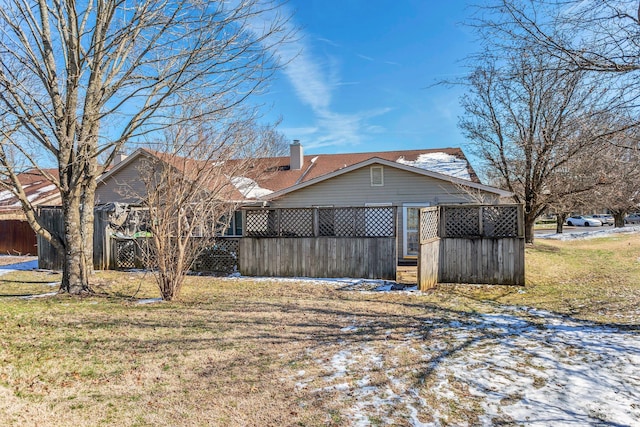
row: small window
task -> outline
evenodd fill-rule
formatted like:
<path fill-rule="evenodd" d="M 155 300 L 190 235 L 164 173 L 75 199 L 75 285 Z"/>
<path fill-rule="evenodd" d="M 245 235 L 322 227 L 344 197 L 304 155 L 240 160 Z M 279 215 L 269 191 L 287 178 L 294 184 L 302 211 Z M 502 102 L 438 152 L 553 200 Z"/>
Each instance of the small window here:
<path fill-rule="evenodd" d="M 381 166 L 373 166 L 370 168 L 371 182 L 371 186 L 384 186 L 384 182 L 383 167 Z"/>

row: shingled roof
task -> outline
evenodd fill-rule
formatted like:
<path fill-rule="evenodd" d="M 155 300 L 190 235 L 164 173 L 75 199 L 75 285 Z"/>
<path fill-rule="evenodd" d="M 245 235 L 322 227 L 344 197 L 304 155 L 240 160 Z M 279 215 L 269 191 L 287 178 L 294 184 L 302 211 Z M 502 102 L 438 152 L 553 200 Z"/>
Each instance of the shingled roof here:
<path fill-rule="evenodd" d="M 479 179 L 460 148 L 444 148 L 440 149 L 402 150 L 379 152 L 332 154 L 306 155 L 300 170 L 290 169 L 290 156 L 277 157 L 263 160 L 268 172 L 256 180 L 260 187 L 276 192 L 290 187 L 340 170 L 373 158 L 379 158 L 393 162 L 429 170 L 458 178 L 469 180 L 476 183 L 480 183 Z M 449 169 L 445 166 L 454 166 Z"/>
<path fill-rule="evenodd" d="M 460 148 L 402 150 L 375 152 L 335 154 L 302 155 L 302 163 L 299 169 L 292 168 L 292 155 L 287 156 L 250 159 L 251 167 L 239 166 L 248 159 L 211 162 L 211 167 L 228 169 L 228 173 L 224 173 L 233 185 L 225 196 L 230 200 L 264 200 L 269 194 L 282 192 L 310 181 L 316 182 L 324 177 L 329 178 L 340 171 L 373 159 L 379 159 L 403 166 L 434 172 L 444 177 L 448 176 L 458 180 L 465 180 L 475 184 L 482 184 Z M 101 177 L 99 182 L 103 182 L 112 174 L 139 155 L 154 156 L 182 172 L 187 179 L 192 171 L 190 165 L 201 164 L 201 162 L 161 153 L 146 149 L 139 149 L 128 158 Z M 239 168 L 242 172 L 236 173 Z"/>
<path fill-rule="evenodd" d="M 49 181 L 38 169 L 34 169 L 19 174 L 18 179 L 22 185 L 28 200 L 35 206 L 57 206 L 61 205 L 61 200 L 59 191 L 56 185 Z M 17 198 L 11 191 L 4 189 L 0 189 L 0 214 L 4 216 L 11 214 L 13 212 L 22 212 L 22 206 Z M 57 169 L 45 169 L 44 171 L 53 177 L 57 177 L 58 173 Z"/>

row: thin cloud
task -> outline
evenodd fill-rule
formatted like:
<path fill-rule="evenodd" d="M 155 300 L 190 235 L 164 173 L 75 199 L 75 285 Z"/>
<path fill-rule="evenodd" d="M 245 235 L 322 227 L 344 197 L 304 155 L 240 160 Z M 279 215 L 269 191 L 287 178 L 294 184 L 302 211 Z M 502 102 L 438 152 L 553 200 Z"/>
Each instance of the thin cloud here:
<path fill-rule="evenodd" d="M 316 40 L 330 45 L 334 47 L 341 47 L 341 45 L 329 39 L 321 37 L 317 37 Z"/>
<path fill-rule="evenodd" d="M 337 113 L 332 108 L 333 90 L 339 86 L 354 85 L 360 82 L 342 82 L 338 72 L 340 63 L 333 57 L 326 55 L 320 59 L 315 55 L 308 41 L 310 37 L 297 28 L 290 19 L 285 25 L 285 33 L 295 33 L 297 38 L 280 46 L 278 53 L 283 60 L 284 66 L 283 71 L 294 90 L 295 94 L 301 103 L 309 107 L 314 117 L 314 122 L 306 126 L 281 129 L 294 138 L 304 138 L 303 142 L 308 148 L 332 146 L 357 145 L 365 140 L 367 134 L 378 133 L 385 130 L 379 126 L 373 126 L 367 122 L 375 117 L 388 112 L 389 108 L 348 113 Z M 313 39 L 334 47 L 341 47 L 338 43 L 323 37 L 316 37 Z M 359 58 L 370 61 L 375 59 L 358 53 Z M 260 28 L 257 22 L 255 27 Z"/>
<path fill-rule="evenodd" d="M 356 56 L 362 59 L 369 61 L 374 61 L 374 58 L 361 54 L 357 53 Z"/>

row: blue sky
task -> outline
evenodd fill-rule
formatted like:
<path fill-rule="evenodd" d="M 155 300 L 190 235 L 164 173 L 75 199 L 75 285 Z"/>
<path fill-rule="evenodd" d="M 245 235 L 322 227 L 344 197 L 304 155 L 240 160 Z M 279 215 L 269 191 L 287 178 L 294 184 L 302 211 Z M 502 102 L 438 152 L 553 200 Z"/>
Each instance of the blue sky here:
<path fill-rule="evenodd" d="M 465 140 L 457 127 L 458 116 L 462 113 L 458 100 L 462 90 L 458 87 L 432 86 L 440 80 L 462 76 L 466 70 L 462 63 L 466 55 L 478 49 L 472 30 L 461 24 L 471 12 L 465 1 L 438 2 L 423 0 L 291 0 L 287 7 L 294 11 L 292 24 L 300 28 L 297 41 L 287 44 L 282 56 L 300 52 L 276 77 L 264 99 L 269 108 L 267 118 L 282 117 L 280 129 L 288 139 L 300 139 L 308 154 L 334 153 L 464 146 Z"/>

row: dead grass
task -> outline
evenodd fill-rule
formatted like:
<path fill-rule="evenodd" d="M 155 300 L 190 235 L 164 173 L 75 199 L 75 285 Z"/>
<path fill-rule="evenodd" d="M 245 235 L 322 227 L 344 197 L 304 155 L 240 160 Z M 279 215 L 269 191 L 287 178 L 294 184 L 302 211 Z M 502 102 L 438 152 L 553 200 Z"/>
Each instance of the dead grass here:
<path fill-rule="evenodd" d="M 159 296 L 151 277 L 142 273 L 99 272 L 95 281 L 96 296 L 82 298 L 58 297 L 29 300 L 5 296 L 52 291 L 48 284 L 60 278 L 43 272 L 16 272 L 0 276 L 0 415 L 6 425 L 76 426 L 111 425 L 136 426 L 188 425 L 237 426 L 352 425 L 353 408 L 360 408 L 370 425 L 409 425 L 410 413 L 392 395 L 407 396 L 409 385 L 423 391 L 415 403 L 418 421 L 432 422 L 435 409 L 442 425 L 475 424 L 481 411 L 479 403 L 461 383 L 450 400 L 441 398 L 433 390 L 440 384 L 431 367 L 461 348 L 454 348 L 447 329 L 425 329 L 425 324 L 443 319 L 463 319 L 471 312 L 490 312 L 500 304 L 527 305 L 605 323 L 637 324 L 640 313 L 640 241 L 637 236 L 570 242 L 546 242 L 527 249 L 527 287 L 444 286 L 425 294 L 354 292 L 341 290 L 339 285 L 321 285 L 305 282 L 189 277 L 178 302 L 138 305 L 137 300 Z M 386 398 L 375 400 L 375 408 L 347 391 L 356 384 L 389 391 Z M 343 354 L 346 342 L 359 353 Z M 430 354 L 418 359 L 415 354 Z"/>

